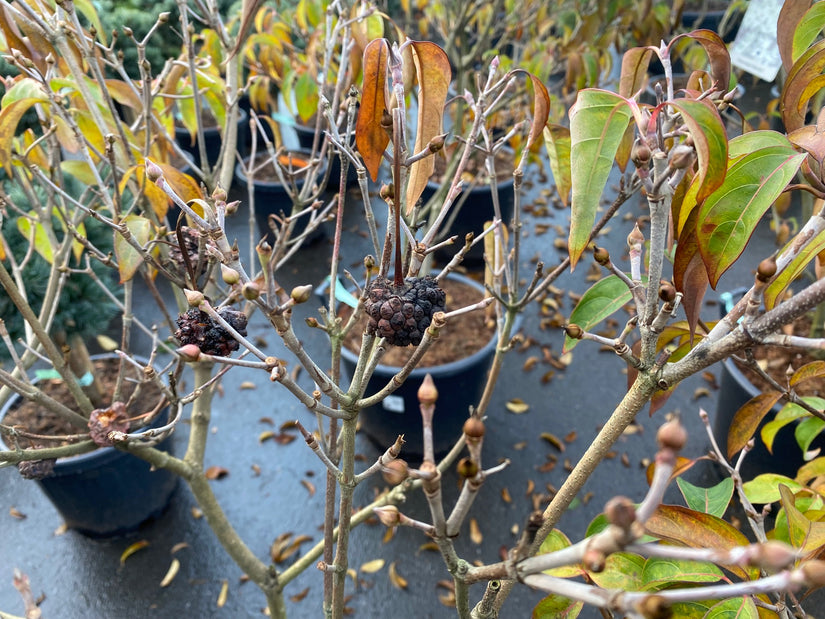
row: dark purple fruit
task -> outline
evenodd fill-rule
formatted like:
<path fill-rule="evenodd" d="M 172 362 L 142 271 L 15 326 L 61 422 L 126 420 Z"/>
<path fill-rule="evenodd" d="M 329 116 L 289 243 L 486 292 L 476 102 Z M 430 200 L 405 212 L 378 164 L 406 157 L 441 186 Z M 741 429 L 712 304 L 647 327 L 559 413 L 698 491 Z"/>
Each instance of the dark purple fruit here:
<path fill-rule="evenodd" d="M 445 311 L 445 302 L 446 296 L 443 290 L 439 288 L 434 277 L 426 276 L 422 278 L 408 278 L 401 287 L 396 288 L 395 284 L 382 276 L 371 282 L 368 291 L 368 298 L 366 309 L 369 320 L 366 332 L 385 338 L 389 344 L 397 346 L 419 345 L 426 329 L 430 325 L 434 314 L 439 311 Z"/>

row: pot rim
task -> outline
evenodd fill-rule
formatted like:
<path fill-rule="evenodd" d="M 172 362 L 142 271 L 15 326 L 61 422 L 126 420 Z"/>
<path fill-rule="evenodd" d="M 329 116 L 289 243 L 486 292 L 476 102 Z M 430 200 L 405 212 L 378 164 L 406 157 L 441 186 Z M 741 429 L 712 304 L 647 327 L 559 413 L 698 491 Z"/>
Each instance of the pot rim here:
<path fill-rule="evenodd" d="M 113 446 L 105 447 L 96 446 L 91 451 L 71 456 L 66 456 L 58 458 L 55 463 L 55 472 L 59 474 L 65 471 L 58 471 L 58 466 L 62 469 L 69 466 L 76 467 L 93 460 L 110 458 L 114 455 L 128 453 Z M 18 393 L 14 393 L 0 409 L 0 423 L 4 419 L 7 413 L 25 397 Z M 119 357 L 115 352 L 90 355 L 91 360 L 110 359 Z M 149 359 L 140 355 L 132 355 L 132 357 L 144 365 L 148 365 Z M 2 434 L 0 434 L 0 447 L 10 450 L 14 450 L 12 446 L 7 445 Z M 160 419 L 164 414 L 168 414 L 169 406 L 168 402 L 155 419 Z M 143 428 L 135 433 L 139 434 L 151 429 L 151 425 Z"/>
<path fill-rule="evenodd" d="M 435 378 L 461 371 L 478 363 L 493 352 L 498 343 L 498 330 L 496 330 L 490 340 L 480 349 L 471 355 L 458 360 L 439 365 L 418 367 L 412 370 L 405 381 L 412 379 L 423 379 L 425 375 L 429 373 Z M 470 285 L 483 293 L 486 289 L 473 279 L 451 271 L 446 278 Z M 380 373 L 390 375 L 396 374 L 401 370 L 401 366 L 391 366 L 378 363 L 373 375 Z M 342 345 L 340 355 L 353 364 L 357 363 L 358 355 Z M 514 322 L 513 331 L 515 334 L 520 326 L 522 317 L 519 313 Z"/>

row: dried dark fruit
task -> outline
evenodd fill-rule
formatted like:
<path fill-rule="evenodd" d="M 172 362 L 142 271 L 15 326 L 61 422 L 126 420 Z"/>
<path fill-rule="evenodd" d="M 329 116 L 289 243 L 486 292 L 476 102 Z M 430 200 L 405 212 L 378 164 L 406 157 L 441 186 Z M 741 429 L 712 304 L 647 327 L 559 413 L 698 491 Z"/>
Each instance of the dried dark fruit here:
<path fill-rule="evenodd" d="M 35 480 L 39 480 L 49 476 L 52 474 L 56 460 L 54 459 L 45 459 L 43 460 L 36 460 L 22 461 L 18 463 L 18 470 L 21 476 L 26 479 Z"/>
<path fill-rule="evenodd" d="M 174 335 L 182 346 L 193 344 L 197 346 L 202 353 L 218 356 L 226 356 L 239 349 L 239 344 L 220 324 L 216 322 L 206 313 L 197 308 L 192 308 L 184 314 L 180 314 L 176 322 L 179 328 Z M 244 313 L 227 308 L 223 308 L 217 311 L 221 317 L 242 336 L 246 336 L 247 317 Z"/>
<path fill-rule="evenodd" d="M 445 310 L 446 295 L 431 275 L 420 278 L 408 278 L 401 287 L 397 288 L 392 282 L 380 276 L 369 285 L 366 308 L 369 319 L 366 332 L 385 338 L 389 344 L 399 346 L 418 345 L 421 341 L 425 331 L 431 323 L 433 315 L 437 312 Z"/>
<path fill-rule="evenodd" d="M 91 438 L 98 446 L 105 447 L 111 446 L 114 444 L 110 437 L 110 433 L 114 431 L 126 433 L 129 429 L 129 422 L 126 410 L 126 405 L 122 402 L 113 402 L 109 408 L 105 409 L 96 409 L 92 411 L 88 423 Z"/>

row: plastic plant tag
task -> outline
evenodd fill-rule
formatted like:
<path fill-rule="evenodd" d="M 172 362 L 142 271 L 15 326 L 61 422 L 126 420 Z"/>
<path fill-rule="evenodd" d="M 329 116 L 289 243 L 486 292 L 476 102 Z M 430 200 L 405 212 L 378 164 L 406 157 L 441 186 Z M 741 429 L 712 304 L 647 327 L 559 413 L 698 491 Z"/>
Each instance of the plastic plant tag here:
<path fill-rule="evenodd" d="M 731 63 L 765 81 L 771 82 L 775 79 L 781 65 L 781 59 L 777 43 L 776 28 L 778 16 L 783 4 L 783 0 L 751 0 L 744 16 L 739 30 L 730 50 Z"/>
<path fill-rule="evenodd" d="M 35 376 L 37 380 L 50 380 L 55 379 L 60 380 L 62 378 L 59 372 L 54 369 L 41 369 L 35 371 Z M 83 376 L 78 379 L 78 383 L 81 387 L 85 387 L 91 385 L 93 381 L 93 376 L 90 372 L 86 372 Z"/>

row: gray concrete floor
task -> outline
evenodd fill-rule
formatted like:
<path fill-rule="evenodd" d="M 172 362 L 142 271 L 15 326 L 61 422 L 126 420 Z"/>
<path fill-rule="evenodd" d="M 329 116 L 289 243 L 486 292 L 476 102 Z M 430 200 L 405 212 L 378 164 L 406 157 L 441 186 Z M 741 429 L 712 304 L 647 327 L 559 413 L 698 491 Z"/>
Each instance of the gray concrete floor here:
<path fill-rule="evenodd" d="M 124 539 L 94 541 L 75 533 L 55 534 L 62 520 L 33 483 L 22 480 L 14 469 L 1 469 L 0 482 L 0 610 L 22 615 L 23 605 L 11 584 L 14 567 L 29 575 L 35 596 L 43 595 L 42 609 L 44 618 L 260 617 L 265 599 L 253 584 L 242 582 L 241 573 L 214 538 L 204 521 L 192 518 L 193 499 L 182 484 L 164 515 Z M 496 562 L 501 550 L 515 543 L 514 526 L 522 526 L 533 506 L 527 491 L 528 479 L 539 489 L 561 486 L 567 464 L 576 462 L 627 389 L 622 361 L 588 342 L 575 348 L 572 364 L 546 384 L 539 379 L 551 367 L 541 364 L 529 372 L 522 369 L 526 359 L 546 346 L 559 355 L 563 340 L 561 331 L 540 329 L 540 307 L 534 304 L 527 310 L 521 331 L 538 345 L 510 353 L 490 412 L 483 458 L 488 465 L 508 457 L 513 465 L 487 481 L 469 515 L 481 525 L 482 544 L 472 543 L 466 527 L 456 542 L 460 555 L 471 561 Z M 215 398 L 206 464 L 228 467 L 230 476 L 211 483 L 230 520 L 258 557 L 267 558 L 270 545 L 281 533 L 309 534 L 314 542 L 322 538 L 323 467 L 300 439 L 286 445 L 258 441 L 259 433 L 271 427 L 260 420 L 267 416 L 277 425 L 298 418 L 312 425 L 313 419 L 286 391 L 258 374 L 240 369 L 225 376 L 221 395 Z M 401 528 L 390 542 L 383 543 L 384 527 L 366 524 L 353 531 L 351 567 L 379 558 L 396 563 L 398 573 L 410 583 L 405 591 L 391 586 L 386 567 L 374 574 L 359 573 L 358 583 L 350 583 L 348 604 L 358 617 L 451 617 L 455 612 L 439 603 L 439 582 L 449 577 L 438 553 L 420 549 L 427 540 L 419 531 Z M 699 407 L 714 411 L 715 394 L 702 377 L 686 379 L 661 411 L 651 418 L 643 411 L 634 429 L 616 444 L 616 457 L 605 461 L 561 522 L 560 529 L 576 541 L 609 498 L 620 493 L 638 502 L 647 488 L 642 460 L 655 455 L 655 432 L 667 411 L 680 411 L 691 436 L 684 455 L 696 457 L 706 452 L 708 442 L 698 418 Z M 531 258 L 539 253 L 550 268 L 563 257 L 553 244 L 553 226 L 568 227 L 568 211 L 550 208 L 546 216 L 525 215 L 522 276 L 531 275 Z M 304 249 L 281 275 L 283 286 L 318 282 L 324 277 L 329 246 L 325 241 Z M 311 568 L 287 587 L 288 598 L 309 590 L 304 600 L 287 602 L 291 618 L 318 617 L 322 592 L 322 574 Z M 739 266 L 723 277 L 719 288 L 731 288 L 751 282 L 750 268 L 774 249 L 771 233 L 763 226 Z M 356 202 L 347 213 L 343 266 L 358 272 L 366 241 L 352 232 L 364 224 Z M 637 197 L 622 209 L 633 216 L 614 221 L 603 241 L 615 258 L 622 256 L 625 238 L 635 218 L 646 211 Z M 520 585 L 505 606 L 504 617 L 528 617 L 542 595 Z M 311 303 L 297 309 L 295 323 L 306 347 L 315 355 L 326 354 L 321 333 L 303 328 L 301 317 L 315 313 Z M 265 350 L 280 358 L 288 354 L 259 315 L 253 318 L 248 332 L 266 340 Z M 574 293 L 587 289 L 588 257 L 574 272 L 563 275 L 556 285 Z M 429 519 L 423 496 L 414 493 L 400 509 L 413 518 Z M 175 554 L 182 567 L 169 587 L 159 587 L 172 559 L 171 549 L 181 541 L 189 545 Z M 385 484 L 377 477 L 357 489 L 356 503 L 365 505 Z M 505 401 L 518 396 L 531 405 L 527 414 L 515 415 L 506 410 Z M 561 454 L 540 437 L 542 431 L 570 438 Z M 357 446 L 365 464 L 375 460 L 380 451 L 361 437 Z M 150 543 L 121 565 L 118 559 L 125 548 L 139 539 Z M 231 226 L 242 247 L 246 247 L 243 208 Z M 457 494 L 455 472 L 447 474 L 444 486 L 448 507 Z M 177 453 L 182 453 L 189 433 L 184 423 L 175 434 Z M 529 205 L 551 181 L 535 184 L 522 202 Z M 546 472 L 539 470 L 551 455 L 559 458 L 556 468 Z M 229 584 L 225 606 L 216 606 L 224 580 Z M 574 303 L 565 296 L 562 312 L 568 316 Z M 475 585 L 470 599 L 478 600 L 483 589 Z M 26 515 L 22 520 L 10 516 L 11 507 Z M 312 496 L 303 483 L 308 480 L 318 491 Z M 544 234 L 537 234 L 538 224 L 552 227 Z M 506 488 L 512 500 L 506 503 L 501 496 Z M 241 388 L 249 380 L 256 388 Z"/>

